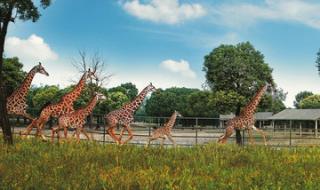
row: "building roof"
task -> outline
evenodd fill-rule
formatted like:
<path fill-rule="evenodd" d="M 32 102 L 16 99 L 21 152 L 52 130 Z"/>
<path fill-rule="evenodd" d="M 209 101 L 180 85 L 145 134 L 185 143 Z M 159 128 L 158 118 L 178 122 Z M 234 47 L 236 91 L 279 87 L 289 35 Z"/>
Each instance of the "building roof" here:
<path fill-rule="evenodd" d="M 257 112 L 255 115 L 255 119 L 258 120 L 270 120 L 270 118 L 273 114 L 273 112 Z"/>
<path fill-rule="evenodd" d="M 270 120 L 269 118 L 274 114 L 271 112 L 258 112 L 256 113 L 255 114 L 255 119 L 258 120 Z M 236 116 L 234 114 L 230 114 L 224 115 L 220 114 L 222 115 L 219 115 L 220 120 L 228 120 L 233 118 L 234 117 Z"/>
<path fill-rule="evenodd" d="M 315 120 L 320 119 L 320 109 L 286 109 L 276 114 L 269 118 L 271 120 Z"/>

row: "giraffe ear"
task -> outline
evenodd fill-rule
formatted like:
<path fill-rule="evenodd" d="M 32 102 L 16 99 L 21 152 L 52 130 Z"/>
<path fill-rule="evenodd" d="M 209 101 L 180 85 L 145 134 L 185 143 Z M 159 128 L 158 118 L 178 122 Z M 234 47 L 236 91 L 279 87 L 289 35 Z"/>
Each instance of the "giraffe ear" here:
<path fill-rule="evenodd" d="M 40 67 L 42 64 L 40 61 L 39 63 Z"/>

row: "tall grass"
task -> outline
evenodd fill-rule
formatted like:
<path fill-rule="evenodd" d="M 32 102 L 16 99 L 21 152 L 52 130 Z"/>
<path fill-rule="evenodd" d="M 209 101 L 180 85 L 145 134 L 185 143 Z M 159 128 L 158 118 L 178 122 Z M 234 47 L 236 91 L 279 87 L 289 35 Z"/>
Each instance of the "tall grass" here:
<path fill-rule="evenodd" d="M 235 146 L 214 144 L 189 148 L 167 148 L 151 147 L 147 148 L 128 145 L 122 147 L 114 145 L 103 145 L 91 142 L 54 144 L 40 142 L 35 139 L 27 140 L 16 139 L 16 144 L 12 147 L 8 147 L 0 142 L 0 189 L 185 189 L 288 189 L 318 189 L 320 185 L 320 149 L 316 147 L 307 148 L 285 149 L 278 150 L 274 148 L 258 147 L 250 147 L 240 148 Z"/>

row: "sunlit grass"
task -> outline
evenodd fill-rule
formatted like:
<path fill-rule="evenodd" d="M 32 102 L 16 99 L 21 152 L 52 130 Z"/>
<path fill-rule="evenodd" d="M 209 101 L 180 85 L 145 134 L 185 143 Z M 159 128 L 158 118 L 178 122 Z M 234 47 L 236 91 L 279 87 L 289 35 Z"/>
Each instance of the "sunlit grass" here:
<path fill-rule="evenodd" d="M 280 149 L 261 147 L 250 147 L 240 148 L 235 146 L 214 144 L 189 148 L 165 148 L 151 147 L 147 148 L 130 145 L 125 146 L 109 145 L 103 145 L 91 142 L 54 144 L 46 143 L 34 139 L 28 140 L 16 139 L 16 144 L 12 147 L 8 147 L 0 143 L 0 189 L 317 189 L 320 185 L 320 151 L 318 147 L 290 149 Z"/>

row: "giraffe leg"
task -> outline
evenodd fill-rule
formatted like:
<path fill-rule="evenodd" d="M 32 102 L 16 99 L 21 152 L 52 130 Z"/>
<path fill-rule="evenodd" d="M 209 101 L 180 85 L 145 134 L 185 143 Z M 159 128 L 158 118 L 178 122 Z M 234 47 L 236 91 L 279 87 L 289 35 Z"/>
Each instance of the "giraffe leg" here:
<path fill-rule="evenodd" d="M 55 132 L 56 134 L 58 129 L 59 131 L 59 126 L 54 126 L 56 127 L 52 127 L 51 132 L 51 143 L 55 142 L 54 141 L 54 138 Z M 57 136 L 58 136 L 59 135 L 57 135 Z"/>
<path fill-rule="evenodd" d="M 254 144 L 254 140 L 252 136 L 252 130 L 253 129 L 249 128 L 247 130 L 249 138 L 250 144 Z"/>
<path fill-rule="evenodd" d="M 113 140 L 118 144 L 120 143 L 120 142 L 119 138 L 115 135 L 115 132 L 113 127 L 109 127 L 107 130 L 108 133 Z"/>
<path fill-rule="evenodd" d="M 174 147 L 176 147 L 176 143 L 171 134 L 167 134 L 168 139 L 172 142 Z"/>
<path fill-rule="evenodd" d="M 80 134 L 81 132 L 80 127 L 77 127 L 76 130 L 77 139 L 77 143 L 80 143 Z"/>
<path fill-rule="evenodd" d="M 165 138 L 164 137 L 160 137 L 161 141 L 160 139 L 160 146 L 162 149 L 164 142 Z"/>
<path fill-rule="evenodd" d="M 46 123 L 42 123 L 42 124 L 38 126 L 38 131 L 39 129 L 38 133 L 38 137 L 39 135 L 43 141 L 47 141 L 47 140 L 44 134 L 43 133 L 44 124 Z"/>
<path fill-rule="evenodd" d="M 256 128 L 253 124 L 252 129 L 256 131 L 263 137 L 264 141 L 264 145 L 266 146 L 267 144 L 265 134 L 262 130 L 257 128 Z"/>
<path fill-rule="evenodd" d="M 37 123 L 37 119 L 34 119 L 26 128 L 26 129 L 21 132 L 20 133 L 21 136 L 25 136 L 24 135 L 26 136 L 29 135 L 33 128 L 34 127 L 35 127 Z"/>
<path fill-rule="evenodd" d="M 218 143 L 225 144 L 227 140 L 227 138 L 228 138 L 233 134 L 234 128 L 233 126 L 228 126 L 226 129 L 225 134 L 220 137 L 219 136 Z"/>
<path fill-rule="evenodd" d="M 81 131 L 85 136 L 86 136 L 89 141 L 90 139 L 90 138 L 88 134 L 84 128 L 82 126 Z"/>
<path fill-rule="evenodd" d="M 152 140 L 153 141 L 159 138 L 157 137 L 150 137 L 147 142 L 146 145 L 147 148 L 150 144 Z"/>
<path fill-rule="evenodd" d="M 68 132 L 67 127 L 64 127 L 64 138 L 67 139 L 67 136 Z"/>
<path fill-rule="evenodd" d="M 122 127 L 119 137 L 120 142 L 121 140 L 123 135 L 126 130 L 126 128 L 124 127 Z"/>
<path fill-rule="evenodd" d="M 121 144 L 126 144 L 128 142 L 133 138 L 133 134 L 131 128 L 128 126 L 124 126 L 128 132 L 128 138 Z"/>

